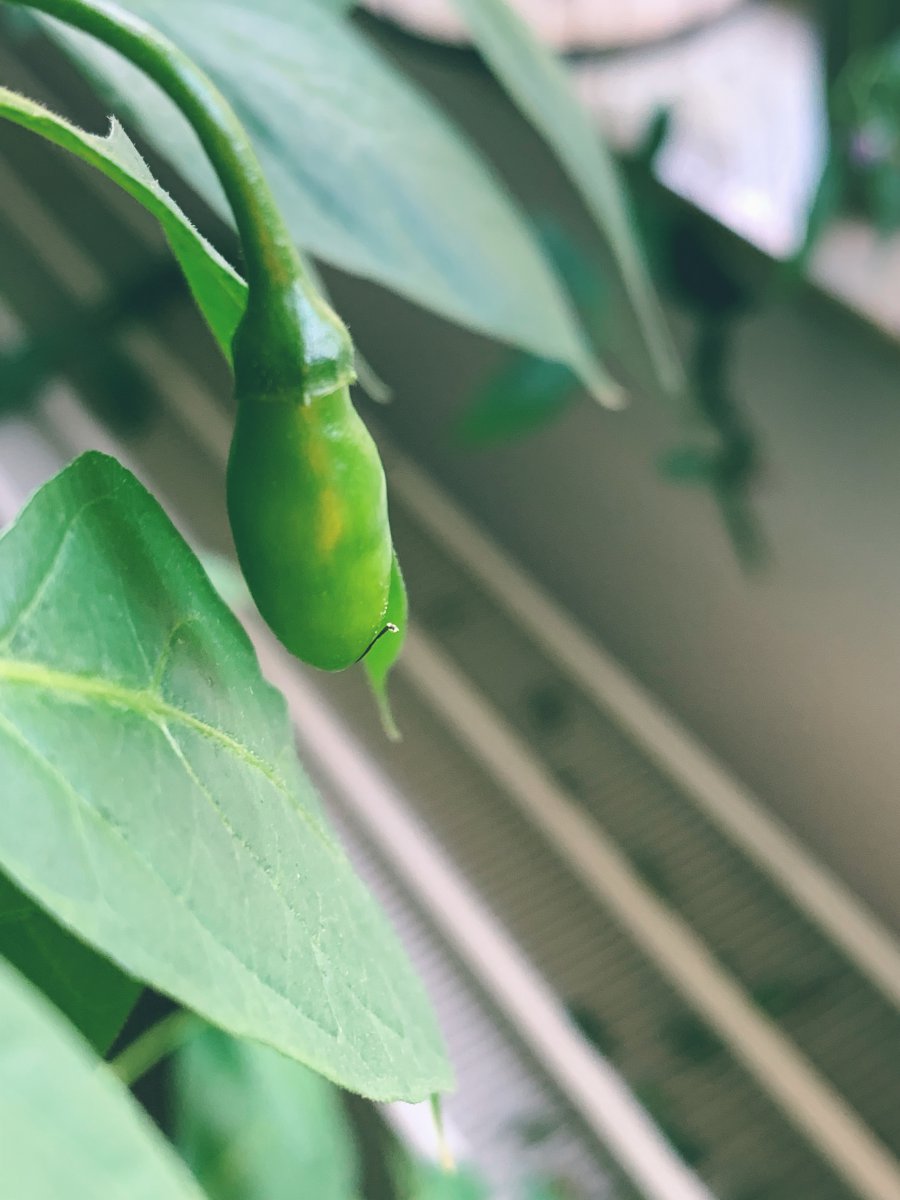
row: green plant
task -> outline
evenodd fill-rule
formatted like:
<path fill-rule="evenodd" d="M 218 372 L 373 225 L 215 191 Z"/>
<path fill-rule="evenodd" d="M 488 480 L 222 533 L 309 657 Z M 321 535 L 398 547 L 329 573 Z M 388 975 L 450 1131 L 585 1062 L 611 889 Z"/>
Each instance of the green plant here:
<path fill-rule="evenodd" d="M 0 1193 L 26 1200 L 68 1196 L 198 1196 L 198 1189 L 122 1087 L 180 1046 L 181 1148 L 209 1197 L 280 1196 L 278 1179 L 309 1171 L 311 1195 L 352 1197 L 360 1189 L 327 1080 L 372 1099 L 422 1101 L 450 1087 L 451 1071 L 429 1003 L 392 932 L 350 867 L 295 756 L 284 701 L 263 679 L 248 637 L 158 503 L 113 459 L 90 452 L 40 489 L 0 539 L 0 862 L 0 1115 L 16 1141 L 15 1154 L 0 1156 Z M 337 670 L 362 659 L 391 733 L 385 681 L 402 644 L 407 597 L 390 538 L 382 464 L 349 398 L 355 360 L 347 331 L 319 290 L 281 212 L 308 219 L 306 248 L 386 281 L 450 315 L 563 363 L 608 404 L 621 392 L 589 351 L 558 278 L 515 208 L 463 140 L 359 40 L 338 0 L 271 0 L 247 5 L 134 0 L 124 9 L 100 0 L 12 0 L 11 6 L 58 19 L 49 29 L 130 103 L 123 108 L 238 227 L 246 280 L 204 240 L 154 178 L 117 121 L 106 137 L 89 134 L 32 100 L 0 87 L 0 114 L 101 170 L 156 217 L 215 339 L 234 368 L 237 419 L 229 472 L 228 505 L 241 565 L 259 609 L 286 647 L 315 666 Z M 680 391 L 679 370 L 629 230 L 615 171 L 546 56 L 499 2 L 467 9 L 486 57 L 558 152 L 611 241 L 666 392 Z M 426 168 L 374 137 L 387 199 L 401 195 L 416 218 L 399 234 L 388 204 L 337 229 L 284 166 L 299 158 L 347 185 L 340 147 L 299 145 L 283 97 L 299 61 L 343 87 L 364 86 L 430 160 Z M 297 1116 L 320 1119 L 306 1151 L 268 1122 L 258 1130 L 192 1094 L 198 1075 L 240 1107 L 259 1098 L 292 1129 Z M 108 1053 L 144 985 L 170 998 L 179 1008 L 98 1071 L 96 1057 Z M 397 1191 L 411 1196 L 480 1195 L 480 1184 L 398 1165 Z M 262 166 L 230 103 L 201 67 L 212 72 L 243 114 L 265 124 Z M 51 1160 L 34 1143 L 49 1127 L 58 1152 Z M 452 269 L 461 244 L 480 268 Z M 452 182 L 449 196 L 438 196 L 434 180 Z"/>

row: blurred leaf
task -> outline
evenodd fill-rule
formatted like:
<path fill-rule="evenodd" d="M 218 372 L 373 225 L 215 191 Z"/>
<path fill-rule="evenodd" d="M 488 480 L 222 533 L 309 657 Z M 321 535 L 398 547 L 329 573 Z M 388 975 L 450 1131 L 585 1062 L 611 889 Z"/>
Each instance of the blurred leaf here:
<path fill-rule="evenodd" d="M 691 393 L 695 406 L 695 415 L 702 423 L 695 443 L 680 447 L 664 456 L 660 463 L 661 472 L 674 483 L 700 484 L 709 488 L 717 503 L 722 520 L 741 567 L 748 572 L 766 565 L 770 552 L 763 530 L 750 503 L 750 489 L 760 472 L 761 456 L 757 439 L 744 417 L 731 388 L 729 370 L 736 316 L 735 310 L 726 316 L 702 309 L 697 321 L 691 364 Z"/>
<path fill-rule="evenodd" d="M 706 1155 L 706 1150 L 700 1142 L 682 1127 L 682 1111 L 666 1094 L 660 1087 L 650 1082 L 638 1086 L 634 1089 L 636 1097 L 653 1118 L 660 1130 L 683 1160 L 690 1166 L 697 1166 Z"/>
<path fill-rule="evenodd" d="M 114 964 L 91 949 L 55 921 L 0 872 L 0 956 L 17 969 L 57 1007 L 99 1052 L 105 1053 L 121 1029 L 141 990 L 141 985 L 118 969 Z"/>
<path fill-rule="evenodd" d="M 486 1185 L 474 1174 L 464 1169 L 449 1172 L 431 1164 L 419 1163 L 414 1170 L 415 1181 L 410 1193 L 410 1200 L 488 1200 L 489 1192 Z"/>
<path fill-rule="evenodd" d="M 88 453 L 39 490 L 0 541 L 0 775 L 6 792 L 0 810 L 0 867 L 56 917 L 135 976 L 238 1035 L 255 1036 L 348 1086 L 376 1098 L 420 1100 L 449 1085 L 450 1072 L 429 1003 L 401 948 L 324 822 L 320 801 L 298 764 L 284 700 L 263 680 L 250 642 L 157 502 L 114 459 Z"/>
<path fill-rule="evenodd" d="M 211 1200 L 295 1200 L 302 1195 L 314 1200 L 359 1200 L 359 1169 L 353 1142 L 336 1089 L 319 1075 L 267 1048 L 206 1027 L 180 1050 L 175 1061 L 175 1142 Z"/>
<path fill-rule="evenodd" d="M 846 61 L 831 91 L 832 144 L 831 162 L 843 185 L 841 198 L 862 214 L 884 235 L 890 234 L 900 226 L 900 56 L 900 39 L 897 35 L 897 20 L 894 16 L 892 35 L 879 38 L 862 36 L 862 29 L 857 29 L 860 43 Z"/>
<path fill-rule="evenodd" d="M 454 434 L 462 443 L 475 447 L 505 442 L 534 432 L 560 417 L 578 397 L 580 385 L 576 376 L 563 364 L 514 351 L 477 391 L 455 424 Z M 608 298 L 608 287 L 591 259 L 564 228 L 554 221 L 545 219 L 536 222 L 542 243 L 577 305 L 597 344 L 602 341 Z"/>
<path fill-rule="evenodd" d="M 339 1092 L 330 1082 L 267 1048 L 208 1027 L 179 1050 L 174 1073 L 175 1143 L 211 1200 L 360 1200 L 366 1194 L 356 1128 L 349 1122 Z M 388 1161 L 390 1195 L 402 1200 L 487 1200 L 488 1191 L 469 1171 L 447 1172 L 435 1165 L 412 1159 L 386 1126 L 384 1138 L 376 1139 L 375 1147 Z"/>
<path fill-rule="evenodd" d="M 752 306 L 756 297 L 729 261 L 726 233 L 711 223 L 704 214 L 685 209 L 670 221 L 666 246 L 666 270 L 668 290 L 677 301 L 701 319 L 721 323 L 726 319 L 742 315 Z"/>
<path fill-rule="evenodd" d="M 724 1046 L 718 1034 L 701 1018 L 692 1013 L 683 1013 L 672 1019 L 664 1029 L 664 1037 L 676 1054 L 686 1059 L 695 1065 L 704 1065 L 724 1052 Z"/>
<path fill-rule="evenodd" d="M 31 337 L 0 357 L 0 413 L 29 407 L 54 377 L 63 374 L 72 379 L 86 405 L 117 434 L 128 435 L 142 428 L 153 409 L 155 397 L 152 383 L 124 351 L 108 340 L 92 340 L 89 322 L 78 321 L 65 328 L 59 328 Z"/>
<path fill-rule="evenodd" d="M 346 1119 L 351 1130 L 358 1163 L 359 1193 L 367 1200 L 409 1200 L 398 1185 L 398 1178 L 408 1160 L 402 1144 L 380 1108 L 368 1100 L 345 1091 L 340 1096 Z"/>
<path fill-rule="evenodd" d="M 632 164 L 640 164 L 647 173 L 652 171 L 656 156 L 662 149 L 670 134 L 672 125 L 672 114 L 671 107 L 658 102 L 651 114 L 637 144 L 626 156 Z"/>
<path fill-rule="evenodd" d="M 628 203 L 613 159 L 585 109 L 574 96 L 561 63 L 537 39 L 523 19 L 503 0 L 452 0 L 465 19 L 480 51 L 516 104 L 554 151 L 610 246 L 641 329 L 660 385 L 667 395 L 679 397 L 684 386 L 683 373 L 657 297 L 647 273 L 629 214 Z"/>
<path fill-rule="evenodd" d="M 50 1004 L 7 964 L 0 963 L 0 1195 L 11 1200 L 113 1200 L 201 1200 L 202 1193 L 141 1108 Z"/>
<path fill-rule="evenodd" d="M 390 740 L 399 741 L 401 735 L 394 718 L 387 689 L 388 678 L 402 651 L 405 639 L 408 620 L 408 600 L 404 581 L 396 554 L 394 554 L 392 566 L 388 606 L 385 619 L 397 627 L 398 632 L 388 632 L 381 636 L 365 656 L 363 663 L 372 692 L 375 698 L 384 731 Z"/>
<path fill-rule="evenodd" d="M 571 689 L 553 680 L 539 683 L 529 689 L 523 698 L 529 721 L 535 730 L 543 734 L 555 735 L 559 733 L 572 716 Z"/>
<path fill-rule="evenodd" d="M 804 1004 L 821 998 L 828 987 L 839 981 L 840 977 L 839 973 L 822 972 L 798 977 L 770 978 L 753 989 L 751 994 L 754 1002 L 771 1016 L 777 1019 L 786 1017 Z"/>
<path fill-rule="evenodd" d="M 662 898 L 670 902 L 674 901 L 677 897 L 677 888 L 672 879 L 671 873 L 663 856 L 658 852 L 643 848 L 632 851 L 631 856 L 631 864 L 633 868 L 647 885 Z"/>
<path fill-rule="evenodd" d="M 890 163 L 870 175 L 867 190 L 870 197 L 872 216 L 880 233 L 887 236 L 900 228 L 900 164 Z"/>
<path fill-rule="evenodd" d="M 741 567 L 747 574 L 766 568 L 772 560 L 772 551 L 764 529 L 755 513 L 743 488 L 739 485 L 725 483 L 718 486 L 717 498 L 724 525 Z"/>
<path fill-rule="evenodd" d="M 534 1115 L 515 1122 L 514 1127 L 527 1146 L 539 1145 L 559 1133 L 564 1127 L 564 1118 L 558 1111 Z"/>
<path fill-rule="evenodd" d="M 833 83 L 851 60 L 865 60 L 869 52 L 890 42 L 900 31 L 900 10 L 888 0 L 855 0 L 849 5 L 846 0 L 817 0 L 815 5 L 817 30 L 825 43 L 825 54 L 829 83 Z"/>
<path fill-rule="evenodd" d="M 508 441 L 536 431 L 561 416 L 577 398 L 580 390 L 577 378 L 563 364 L 516 353 L 479 390 L 456 423 L 455 436 L 468 446 L 487 446 Z"/>
<path fill-rule="evenodd" d="M 611 394 L 614 386 L 592 358 L 572 310 L 515 203 L 462 135 L 341 16 L 314 0 L 248 0 L 228 4 L 207 0 L 129 0 L 127 7 L 165 32 L 214 76 L 252 134 L 265 171 L 297 242 L 328 263 L 381 283 L 469 327 L 567 363 L 599 393 Z M 119 105 L 223 218 L 232 218 L 220 187 L 188 124 L 159 89 L 118 55 L 84 35 L 50 22 L 53 32 L 113 91 Z"/>
<path fill-rule="evenodd" d="M 752 1184 L 733 1193 L 729 1200 L 779 1200 L 784 1193 L 777 1179 Z"/>
<path fill-rule="evenodd" d="M 777 265 L 775 283 L 768 297 L 770 302 L 779 300 L 782 293 L 806 283 L 811 256 L 818 245 L 821 236 L 838 214 L 843 206 L 846 190 L 846 166 L 831 140 L 818 184 L 808 211 L 803 240 L 792 256 Z"/>
<path fill-rule="evenodd" d="M 660 470 L 672 482 L 709 485 L 715 482 L 718 474 L 718 465 L 715 453 L 706 448 L 688 445 L 669 452 L 661 459 Z"/>
<path fill-rule="evenodd" d="M 62 319 L 30 327 L 26 340 L 19 339 L 6 353 L 0 354 L 0 411 L 24 407 L 33 402 L 51 379 L 62 373 L 71 379 L 87 405 L 115 432 L 125 437 L 145 428 L 147 420 L 157 411 L 154 381 L 133 362 L 126 349 L 114 340 L 124 327 L 153 317 L 181 291 L 182 274 L 177 264 L 165 254 L 142 268 L 138 274 L 116 285 L 99 303 L 81 305 Z M 4 112 L 0 88 L 0 116 L 9 116 L 9 111 Z M 56 128 L 56 118 L 52 118 L 47 128 Z"/>
<path fill-rule="evenodd" d="M 566 1180 L 549 1179 L 547 1180 L 535 1180 L 526 1185 L 523 1200 L 581 1200 L 584 1194 Z"/>
<path fill-rule="evenodd" d="M 567 1004 L 567 1013 L 569 1017 L 586 1039 L 605 1057 L 611 1058 L 615 1055 L 618 1043 L 616 1038 L 606 1023 L 588 1006 L 580 1003 Z"/>
<path fill-rule="evenodd" d="M 598 264 L 595 256 L 576 239 L 566 226 L 550 213 L 542 213 L 534 218 L 534 226 L 544 252 L 559 274 L 591 333 L 595 338 L 609 301 L 609 288 L 603 271 Z"/>
<path fill-rule="evenodd" d="M 393 398 L 393 388 L 379 376 L 368 361 L 357 351 L 355 365 L 359 387 L 365 392 L 369 399 L 379 404 L 389 404 Z"/>

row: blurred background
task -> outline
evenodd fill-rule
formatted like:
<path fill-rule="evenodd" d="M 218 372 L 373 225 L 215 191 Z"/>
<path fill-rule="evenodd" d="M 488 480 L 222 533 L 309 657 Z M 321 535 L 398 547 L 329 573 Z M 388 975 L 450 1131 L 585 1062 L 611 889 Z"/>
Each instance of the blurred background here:
<path fill-rule="evenodd" d="M 395 535 L 413 603 L 410 641 L 392 688 L 403 742 L 387 743 L 360 675 L 316 676 L 273 652 L 264 666 L 292 703 L 301 751 L 362 871 L 404 936 L 441 1013 L 460 1083 L 447 1108 L 450 1143 L 496 1196 L 670 1200 L 887 1200 L 900 1198 L 900 758 L 897 741 L 900 471 L 900 15 L 893 0 L 752 3 L 747 0 L 521 0 L 523 14 L 564 59 L 575 91 L 619 156 L 650 267 L 688 371 L 689 404 L 661 400 L 607 251 L 571 183 L 471 48 L 451 6 L 432 0 L 375 0 L 354 18 L 362 33 L 452 115 L 516 195 L 566 282 L 592 340 L 629 394 L 623 412 L 601 410 L 566 368 L 463 330 L 376 285 L 324 267 L 328 289 L 391 401 L 358 400 L 385 454 Z M 151 219 L 100 177 L 17 129 L 1 128 L 0 149 L 0 517 L 9 519 L 31 489 L 87 445 L 109 449 L 135 468 L 228 582 L 231 550 L 221 497 L 229 430 L 227 374 Z M 99 130 L 107 107 L 44 34 L 4 26 L 2 81 Z M 218 247 L 231 254 L 232 236 L 151 146 L 141 145 L 157 174 Z M 430 1152 L 430 1118 L 397 1105 L 387 1118 L 415 1147 Z"/>

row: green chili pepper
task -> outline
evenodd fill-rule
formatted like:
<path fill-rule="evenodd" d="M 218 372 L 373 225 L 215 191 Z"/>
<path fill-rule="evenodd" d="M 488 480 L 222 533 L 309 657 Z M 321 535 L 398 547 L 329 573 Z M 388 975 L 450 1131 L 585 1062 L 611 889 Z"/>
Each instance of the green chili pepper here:
<path fill-rule="evenodd" d="M 247 308 L 232 343 L 237 417 L 228 470 L 228 510 L 239 560 L 260 612 L 284 645 L 300 658 L 323 669 L 340 670 L 359 660 L 384 630 L 393 556 L 384 477 L 376 448 L 349 400 L 348 386 L 354 379 L 352 345 L 344 325 L 311 285 L 243 127 L 213 82 L 167 38 L 132 14 L 104 0 L 10 0 L 47 13 L 104 41 L 140 67 L 164 89 L 190 120 L 218 174 L 232 208 L 241 239 L 248 285 Z"/>
<path fill-rule="evenodd" d="M 385 626 L 392 552 L 388 528 L 384 477 L 378 454 L 344 387 L 306 403 L 284 400 L 240 398 L 228 474 L 228 501 L 231 524 L 244 575 L 263 617 L 289 650 L 312 665 L 329 670 L 341 669 L 360 659 Z"/>
<path fill-rule="evenodd" d="M 352 375 L 352 352 L 333 354 L 334 328 L 342 329 L 335 314 L 296 277 L 282 288 L 266 274 L 263 287 L 250 288 L 247 310 L 232 344 L 237 415 L 228 468 L 228 505 L 230 522 L 242 569 L 259 611 L 280 640 L 296 656 L 324 670 L 342 670 L 359 660 L 385 627 L 392 553 L 384 474 L 375 445 L 351 403 L 348 388 Z M 315 336 L 324 336 L 324 352 L 315 351 L 314 365 L 297 359 L 297 327 L 311 329 L 313 317 L 320 324 Z M 307 359 L 306 340 L 300 344 Z"/>

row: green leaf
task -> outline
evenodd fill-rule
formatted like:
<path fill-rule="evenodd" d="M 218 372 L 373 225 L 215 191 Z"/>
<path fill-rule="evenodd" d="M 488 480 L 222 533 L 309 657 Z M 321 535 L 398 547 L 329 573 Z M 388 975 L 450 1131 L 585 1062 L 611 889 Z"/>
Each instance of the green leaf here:
<path fill-rule="evenodd" d="M 708 485 L 715 482 L 719 474 L 719 456 L 715 454 L 706 446 L 686 445 L 665 453 L 660 462 L 660 469 L 665 477 L 675 483 Z"/>
<path fill-rule="evenodd" d="M 0 964 L 0 1195 L 16 1200 L 106 1200 L 115 1197 L 139 1200 L 201 1200 L 199 1188 L 131 1096 L 64 1021 L 49 1003 L 6 963 Z"/>
<path fill-rule="evenodd" d="M 394 718 L 387 689 L 388 678 L 402 651 L 408 622 L 408 603 L 406 589 L 396 553 L 393 559 L 386 621 L 395 625 L 398 631 L 381 636 L 365 657 L 363 663 L 372 692 L 375 698 L 384 731 L 390 740 L 399 741 L 401 735 Z"/>
<path fill-rule="evenodd" d="M 578 391 L 578 381 L 564 365 L 517 352 L 480 388 L 457 423 L 455 432 L 460 441 L 471 446 L 487 446 L 505 442 L 536 431 L 562 415 L 576 398 Z"/>
<path fill-rule="evenodd" d="M 522 1200 L 573 1200 L 579 1193 L 574 1184 L 570 1187 L 564 1180 L 539 1179 L 527 1182 Z"/>
<path fill-rule="evenodd" d="M 100 170 L 148 209 L 160 223 L 198 305 L 226 356 L 230 354 L 231 339 L 245 307 L 246 285 L 222 257 L 193 227 L 171 198 L 160 186 L 121 126 L 113 119 L 108 135 L 102 136 L 87 133 L 33 101 L 0 85 L 0 115 L 72 153 Z"/>
<path fill-rule="evenodd" d="M 578 394 L 578 380 L 564 364 L 512 351 L 505 361 L 477 390 L 455 425 L 455 436 L 464 444 L 477 447 L 510 441 L 536 431 L 555 420 L 567 410 Z M 609 295 L 606 283 L 583 248 L 555 221 L 545 218 L 538 222 L 541 241 L 589 324 L 596 340 L 605 333 Z"/>
<path fill-rule="evenodd" d="M 0 849 L 0 865 L 30 895 L 130 973 L 233 1032 L 268 1043 L 354 1090 L 375 1098 L 419 1100 L 449 1085 L 450 1073 L 430 1006 L 398 943 L 324 822 L 319 801 L 297 762 L 283 698 L 264 682 L 248 638 L 156 501 L 114 459 L 88 453 L 39 491 L 0 541 Z"/>
<path fill-rule="evenodd" d="M 414 1183 L 411 1189 L 412 1200 L 488 1200 L 489 1194 L 487 1187 L 476 1175 L 465 1169 L 454 1171 L 446 1171 L 432 1164 L 418 1163 L 414 1169 Z"/>
<path fill-rule="evenodd" d="M 0 871 L 0 956 L 19 970 L 56 1005 L 98 1051 L 105 1052 L 115 1039 L 141 990 L 139 984 L 72 935 L 44 912 Z"/>
<path fill-rule="evenodd" d="M 357 275 L 374 280 L 466 326 L 569 364 L 596 392 L 614 403 L 619 391 L 589 352 L 570 304 L 515 203 L 461 133 L 339 14 L 312 0 L 250 0 L 230 4 L 208 0 L 129 0 L 127 7 L 171 37 L 215 78 L 252 134 L 266 174 L 298 243 L 317 257 Z M 112 51 L 84 35 L 50 22 L 50 26 L 116 97 L 117 102 L 221 216 L 230 220 L 228 205 L 190 127 L 158 88 Z"/>
<path fill-rule="evenodd" d="M 180 1051 L 175 1062 L 176 1145 L 211 1200 L 296 1200 L 301 1195 L 320 1200 L 356 1200 L 359 1196 L 359 1169 L 354 1142 L 336 1089 L 320 1076 L 267 1048 L 248 1041 L 238 1041 L 216 1029 L 206 1028 Z"/>
<path fill-rule="evenodd" d="M 629 218 L 627 200 L 612 158 L 590 118 L 572 92 L 561 64 L 539 41 L 506 0 L 453 0 L 466 22 L 483 57 L 519 108 L 556 154 L 610 246 L 632 304 L 662 389 L 668 394 L 679 397 L 684 387 L 683 373 Z"/>

